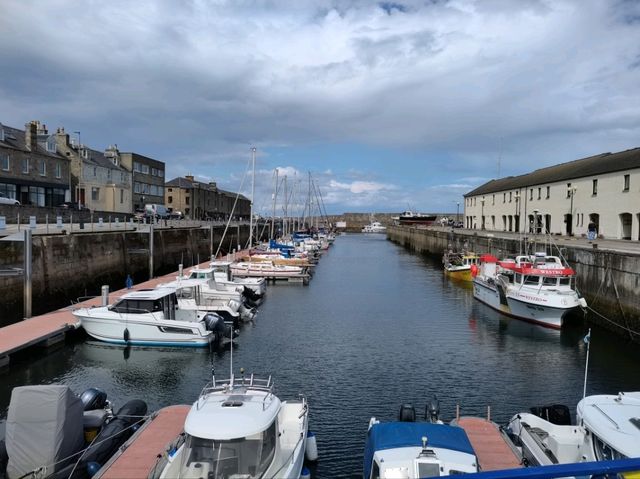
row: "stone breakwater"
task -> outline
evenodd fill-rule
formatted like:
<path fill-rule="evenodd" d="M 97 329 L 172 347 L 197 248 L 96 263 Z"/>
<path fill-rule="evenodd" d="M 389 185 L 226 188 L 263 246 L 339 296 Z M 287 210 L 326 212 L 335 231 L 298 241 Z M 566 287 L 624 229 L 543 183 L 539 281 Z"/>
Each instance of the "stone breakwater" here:
<path fill-rule="evenodd" d="M 600 314 L 589 312 L 588 319 L 636 342 L 640 342 L 640 297 L 637 293 L 640 283 L 640 254 L 615 250 L 615 247 L 607 249 L 598 248 L 588 245 L 561 245 L 562 254 L 576 272 L 578 289 L 587 301 L 588 305 Z M 479 253 L 491 253 L 498 256 L 514 255 L 520 251 L 521 243 L 517 237 L 511 238 L 482 235 L 464 230 L 421 229 L 405 227 L 391 227 L 386 230 L 388 239 L 418 253 L 441 256 L 445 249 L 451 247 L 461 249 L 466 242 L 468 248 Z M 539 241 L 545 240 L 540 236 Z"/>

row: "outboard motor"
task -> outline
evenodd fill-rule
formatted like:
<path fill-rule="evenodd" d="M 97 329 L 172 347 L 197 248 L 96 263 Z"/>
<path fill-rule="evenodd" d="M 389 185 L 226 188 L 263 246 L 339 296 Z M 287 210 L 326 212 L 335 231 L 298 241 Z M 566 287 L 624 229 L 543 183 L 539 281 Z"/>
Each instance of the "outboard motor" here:
<path fill-rule="evenodd" d="M 224 329 L 224 334 L 223 332 L 224 337 L 231 339 L 236 339 L 239 335 L 239 330 L 234 327 L 234 326 L 229 324 L 225 324 Z"/>
<path fill-rule="evenodd" d="M 530 409 L 531 413 L 556 425 L 571 425 L 571 418 L 570 409 L 566 405 L 556 404 L 555 405 L 532 407 Z"/>
<path fill-rule="evenodd" d="M 246 286 L 244 286 L 243 295 L 248 299 L 255 303 L 259 302 L 262 296 L 254 291 L 254 290 Z"/>
<path fill-rule="evenodd" d="M 222 317 L 215 313 L 209 313 L 204 316 L 203 320 L 208 331 L 216 332 L 221 330 L 221 325 L 224 325 L 224 321 Z"/>
<path fill-rule="evenodd" d="M 398 418 L 400 422 L 416 422 L 416 415 L 415 408 L 410 404 L 404 404 L 400 406 L 399 418 Z"/>
<path fill-rule="evenodd" d="M 107 393 L 97 388 L 89 388 L 82 393 L 80 397 L 81 401 L 84 406 L 84 411 L 88 411 L 100 409 L 104 409 L 107 404 Z"/>
<path fill-rule="evenodd" d="M 436 395 L 434 395 L 430 402 L 427 405 L 425 409 L 425 420 L 431 423 L 437 423 L 439 419 L 440 404 L 438 399 Z"/>

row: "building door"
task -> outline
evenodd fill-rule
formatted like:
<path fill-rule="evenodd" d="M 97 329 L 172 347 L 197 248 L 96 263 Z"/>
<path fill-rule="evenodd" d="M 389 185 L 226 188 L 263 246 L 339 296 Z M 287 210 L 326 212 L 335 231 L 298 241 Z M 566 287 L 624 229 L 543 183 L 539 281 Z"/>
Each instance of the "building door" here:
<path fill-rule="evenodd" d="M 550 233 L 551 225 L 551 216 L 550 214 L 546 214 L 544 215 L 545 227 L 545 233 Z"/>
<path fill-rule="evenodd" d="M 77 201 L 79 205 L 84 206 L 86 205 L 85 198 L 85 189 L 83 188 L 79 188 L 78 191 L 78 201 Z"/>
<path fill-rule="evenodd" d="M 573 223 L 573 219 L 572 221 L 573 215 L 571 214 L 565 214 L 564 216 L 564 220 L 566 228 L 566 235 L 571 236 L 573 235 L 573 228 L 572 230 Z"/>
<path fill-rule="evenodd" d="M 622 213 L 620 215 L 621 235 L 621 239 L 626 240 L 631 240 L 632 216 L 630 213 Z"/>

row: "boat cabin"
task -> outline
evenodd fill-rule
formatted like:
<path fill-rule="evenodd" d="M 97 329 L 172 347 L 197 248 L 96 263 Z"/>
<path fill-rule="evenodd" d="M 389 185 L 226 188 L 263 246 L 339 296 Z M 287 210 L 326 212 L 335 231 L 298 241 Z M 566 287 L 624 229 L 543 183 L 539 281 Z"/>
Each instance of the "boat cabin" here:
<path fill-rule="evenodd" d="M 180 477 L 203 477 L 213 479 L 240 478 L 255 478 L 262 477 L 272 463 L 278 447 L 278 414 L 282 403 L 272 392 L 272 387 L 258 388 L 239 386 L 230 388 L 226 385 L 222 388 L 214 388 L 206 389 L 191 409 L 185 421 L 185 441 L 180 459 Z"/>
<path fill-rule="evenodd" d="M 216 273 L 221 277 L 225 277 L 228 282 L 232 281 L 232 277 L 230 269 L 231 262 L 227 261 L 214 261 L 209 264 L 214 273 L 214 278 Z"/>
<path fill-rule="evenodd" d="M 445 424 L 414 422 L 402 422 L 382 423 L 372 420 L 372 424 L 368 432 L 364 460 L 364 478 L 369 479 L 400 478 L 420 478 L 446 476 L 458 474 L 473 473 L 478 471 L 476 455 L 466 434 L 462 428 Z"/>
<path fill-rule="evenodd" d="M 145 314 L 162 312 L 165 319 L 176 319 L 175 312 L 178 307 L 178 302 L 175 289 L 169 288 L 160 288 L 156 289 L 145 289 L 126 294 L 119 301 L 108 307 L 108 311 L 113 311 L 118 313 L 137 314 Z"/>

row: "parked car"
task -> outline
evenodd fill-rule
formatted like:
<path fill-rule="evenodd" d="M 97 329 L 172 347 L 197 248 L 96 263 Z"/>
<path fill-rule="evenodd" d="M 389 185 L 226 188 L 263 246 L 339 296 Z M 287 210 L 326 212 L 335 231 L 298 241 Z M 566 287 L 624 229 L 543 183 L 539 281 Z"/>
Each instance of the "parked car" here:
<path fill-rule="evenodd" d="M 58 206 L 58 207 L 66 209 L 70 209 L 82 211 L 86 211 L 90 210 L 86 206 L 78 204 L 77 202 L 65 202 L 59 205 Z"/>
<path fill-rule="evenodd" d="M 0 193 L 0 204 L 19 205 L 21 205 L 19 201 L 15 199 L 7 197 L 4 193 Z"/>
<path fill-rule="evenodd" d="M 170 211 L 169 214 L 169 219 L 175 219 L 179 220 L 184 218 L 184 214 L 180 211 Z"/>

